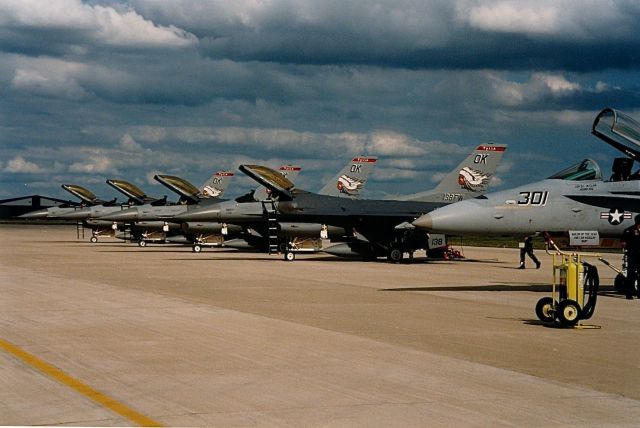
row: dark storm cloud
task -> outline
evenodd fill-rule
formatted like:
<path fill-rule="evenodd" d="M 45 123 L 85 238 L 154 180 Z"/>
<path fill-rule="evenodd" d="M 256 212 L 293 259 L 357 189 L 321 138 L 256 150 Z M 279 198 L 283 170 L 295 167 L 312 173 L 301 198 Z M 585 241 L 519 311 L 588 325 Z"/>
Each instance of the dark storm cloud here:
<path fill-rule="evenodd" d="M 537 162 L 539 173 L 548 175 L 574 160 L 558 149 L 576 143 L 590 155 L 601 156 L 589 136 L 590 124 L 598 110 L 608 105 L 629 110 L 632 116 L 640 107 L 637 73 L 639 45 L 636 27 L 640 6 L 632 1 L 446 1 L 291 1 L 161 0 L 101 1 L 59 0 L 44 2 L 6 0 L 0 3 L 0 194 L 7 194 L 20 182 L 59 193 L 59 181 L 103 184 L 106 177 L 116 175 L 148 186 L 154 171 L 179 174 L 200 183 L 217 168 L 236 169 L 239 162 L 299 163 L 306 169 L 300 180 L 303 187 L 313 189 L 353 155 L 372 154 L 381 156 L 368 195 L 426 190 L 478 143 L 495 141 L 512 145 L 498 179 L 511 184 L 528 180 L 516 162 Z M 240 180 L 240 188 L 252 183 Z"/>
<path fill-rule="evenodd" d="M 133 2 L 141 13 L 165 24 L 174 23 L 199 36 L 201 52 L 213 58 L 227 58 L 236 61 L 253 61 L 319 65 L 334 64 L 357 64 L 398 68 L 460 69 L 559 70 L 583 71 L 634 67 L 640 63 L 640 39 L 635 28 L 640 15 L 640 5 L 633 1 L 604 2 L 600 1 L 539 1 L 534 5 L 525 1 L 386 1 L 375 2 L 310 1 L 236 2 L 232 3 L 191 1 L 165 2 L 138 0 Z"/>

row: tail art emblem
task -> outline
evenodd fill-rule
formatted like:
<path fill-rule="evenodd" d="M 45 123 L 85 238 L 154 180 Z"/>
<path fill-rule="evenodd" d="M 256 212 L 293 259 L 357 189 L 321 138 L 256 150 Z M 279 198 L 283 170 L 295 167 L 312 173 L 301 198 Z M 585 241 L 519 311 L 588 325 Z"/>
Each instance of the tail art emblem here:
<path fill-rule="evenodd" d="M 204 186 L 203 190 L 203 194 L 208 197 L 217 197 L 221 195 L 223 191 L 220 189 L 210 186 Z"/>
<path fill-rule="evenodd" d="M 346 175 L 341 175 L 338 179 L 336 186 L 339 191 L 346 194 L 351 195 L 355 194 L 364 186 L 364 181 L 357 180 Z"/>
<path fill-rule="evenodd" d="M 462 187 L 471 191 L 476 191 L 486 186 L 488 183 L 491 174 L 486 174 L 479 170 L 474 170 L 468 167 L 464 167 L 459 173 L 458 182 Z"/>

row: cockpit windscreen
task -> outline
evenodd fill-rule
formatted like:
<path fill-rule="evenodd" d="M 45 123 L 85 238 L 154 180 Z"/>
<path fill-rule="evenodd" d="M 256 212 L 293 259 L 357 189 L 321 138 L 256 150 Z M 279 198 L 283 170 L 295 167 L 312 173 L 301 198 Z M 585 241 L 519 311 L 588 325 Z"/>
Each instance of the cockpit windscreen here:
<path fill-rule="evenodd" d="M 596 162 L 590 159 L 584 159 L 584 160 L 549 177 L 549 179 L 556 179 L 572 181 L 597 180 L 601 180 L 602 177 L 600 168 Z"/>

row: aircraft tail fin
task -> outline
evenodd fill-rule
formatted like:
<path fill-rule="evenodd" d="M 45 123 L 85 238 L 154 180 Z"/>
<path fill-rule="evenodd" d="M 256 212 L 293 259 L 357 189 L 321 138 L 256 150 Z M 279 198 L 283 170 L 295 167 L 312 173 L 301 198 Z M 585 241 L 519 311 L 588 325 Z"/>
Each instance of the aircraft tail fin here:
<path fill-rule="evenodd" d="M 221 198 L 226 190 L 230 179 L 234 176 L 234 172 L 224 171 L 218 171 L 208 180 L 200 187 L 199 193 L 202 198 Z"/>
<path fill-rule="evenodd" d="M 453 202 L 478 196 L 487 191 L 490 180 L 495 173 L 505 151 L 508 146 L 504 144 L 481 144 L 462 162 L 454 169 L 444 177 L 444 178 L 433 190 L 403 197 L 402 200 L 413 200 Z"/>
<path fill-rule="evenodd" d="M 353 198 L 358 198 L 362 191 L 367 180 L 377 161 L 377 157 L 369 156 L 359 156 L 354 158 L 333 178 L 319 191 L 319 194 L 331 196 L 335 196 Z"/>

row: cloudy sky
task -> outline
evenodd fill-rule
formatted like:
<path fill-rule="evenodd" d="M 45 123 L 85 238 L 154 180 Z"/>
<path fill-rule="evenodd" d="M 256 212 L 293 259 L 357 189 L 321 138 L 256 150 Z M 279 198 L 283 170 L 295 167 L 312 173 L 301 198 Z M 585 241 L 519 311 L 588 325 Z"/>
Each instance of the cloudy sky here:
<path fill-rule="evenodd" d="M 379 197 L 429 189 L 479 143 L 495 142 L 510 144 L 494 186 L 501 189 L 544 177 L 587 156 L 598 160 L 607 175 L 616 152 L 589 134 L 592 121 L 602 108 L 615 107 L 640 120 L 640 3 L 636 0 L 547 0 L 527 1 L 473 0 L 262 0 L 95 0 L 1 0 L 0 5 L 0 198 L 36 193 L 68 199 L 60 183 L 80 183 L 106 199 L 116 195 L 103 181 L 108 178 L 127 178 L 155 196 L 168 193 L 151 178 L 157 172 L 180 175 L 199 185 L 217 169 L 237 170 L 239 163 L 300 164 L 299 187 L 315 190 L 354 155 L 377 155 L 380 159 L 365 195 Z M 229 190 L 234 196 L 253 184 L 239 172 Z"/>

